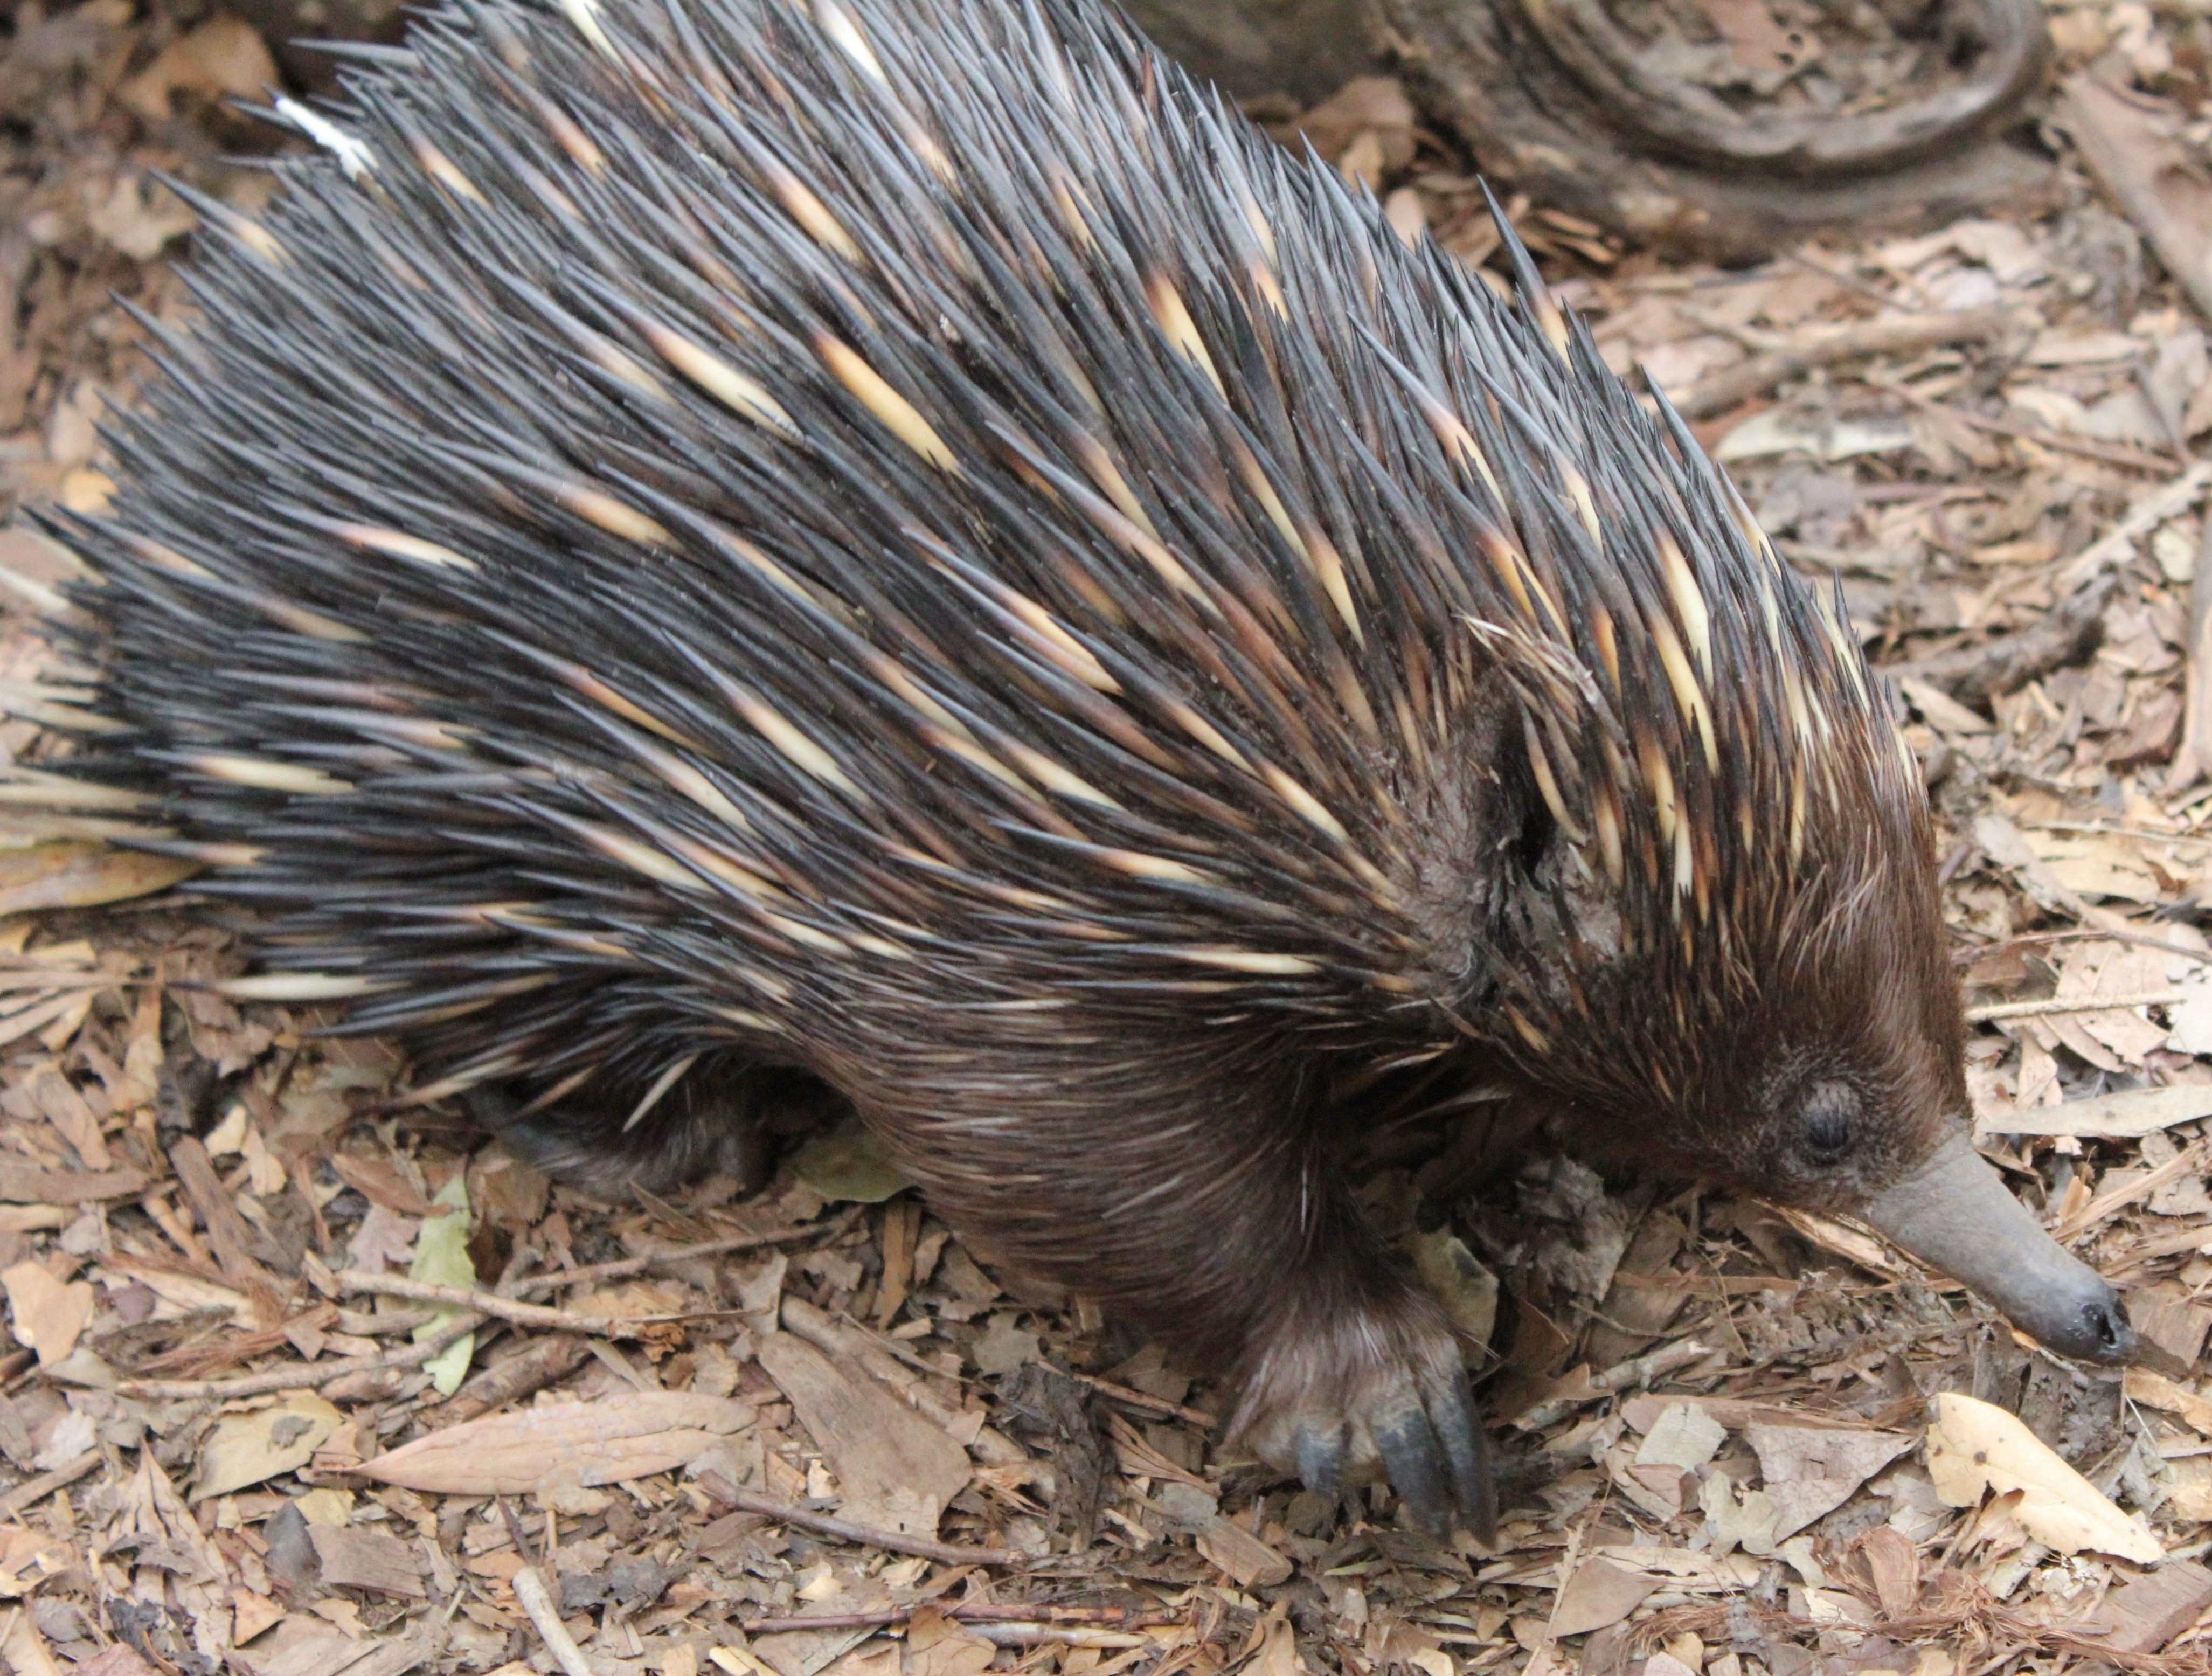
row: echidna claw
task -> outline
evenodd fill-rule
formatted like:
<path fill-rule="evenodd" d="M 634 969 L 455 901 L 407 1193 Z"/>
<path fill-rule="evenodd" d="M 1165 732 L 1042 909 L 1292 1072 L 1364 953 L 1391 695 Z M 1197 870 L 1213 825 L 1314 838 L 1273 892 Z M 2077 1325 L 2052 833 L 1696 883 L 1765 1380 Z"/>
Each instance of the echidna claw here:
<path fill-rule="evenodd" d="M 1328 1435 L 1308 1428 L 1298 1432 L 1295 1443 L 1296 1465 L 1298 1476 L 1307 1490 L 1334 1503 L 1342 1493 L 1345 1448 L 1341 1430 Z"/>
<path fill-rule="evenodd" d="M 1486 1444 L 1481 1430 L 1469 1381 L 1463 1369 L 1454 1371 L 1444 1390 L 1429 1394 L 1429 1416 L 1449 1464 L 1453 1493 L 1467 1527 L 1487 1545 L 1494 1542 L 1497 1518 L 1496 1490 Z"/>
<path fill-rule="evenodd" d="M 1428 1415 L 1419 1406 L 1372 1424 L 1376 1442 L 1390 1481 L 1415 1524 L 1428 1535 L 1440 1539 L 1449 1533 L 1450 1507 L 1444 1458 Z"/>

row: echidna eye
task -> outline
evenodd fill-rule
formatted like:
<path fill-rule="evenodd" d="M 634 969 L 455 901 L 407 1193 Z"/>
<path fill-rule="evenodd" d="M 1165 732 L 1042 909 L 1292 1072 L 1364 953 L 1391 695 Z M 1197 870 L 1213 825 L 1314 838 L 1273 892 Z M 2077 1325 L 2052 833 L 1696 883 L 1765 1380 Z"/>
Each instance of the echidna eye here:
<path fill-rule="evenodd" d="M 1831 1165 L 1839 1161 L 1852 1145 L 1860 1103 L 1855 1091 L 1845 1083 L 1831 1080 L 1814 1084 L 1805 1091 L 1801 1108 L 1800 1149 L 1809 1162 L 1818 1165 Z"/>

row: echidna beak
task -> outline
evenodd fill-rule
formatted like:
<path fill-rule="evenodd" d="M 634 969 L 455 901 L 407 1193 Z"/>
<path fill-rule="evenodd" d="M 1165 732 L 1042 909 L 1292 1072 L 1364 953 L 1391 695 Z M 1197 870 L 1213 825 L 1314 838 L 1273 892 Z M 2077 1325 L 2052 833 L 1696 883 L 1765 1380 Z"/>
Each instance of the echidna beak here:
<path fill-rule="evenodd" d="M 1996 1171 L 1974 1152 L 1961 1133 L 1954 1132 L 1913 1171 L 1861 1210 L 1863 1218 L 1909 1252 L 1982 1295 L 2025 1332 L 2051 1350 L 2083 1361 L 2108 1365 L 2124 1363 L 2133 1357 L 2136 1339 L 2118 1294 L 2101 1277 L 2066 1252 L 2006 1187 Z"/>

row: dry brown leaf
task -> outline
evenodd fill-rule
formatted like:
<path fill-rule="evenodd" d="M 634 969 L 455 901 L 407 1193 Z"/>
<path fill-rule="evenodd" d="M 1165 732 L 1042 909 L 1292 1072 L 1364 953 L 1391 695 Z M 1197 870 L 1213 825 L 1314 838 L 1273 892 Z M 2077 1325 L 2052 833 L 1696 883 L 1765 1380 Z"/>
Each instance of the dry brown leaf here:
<path fill-rule="evenodd" d="M 95 1302 L 94 1290 L 88 1281 L 60 1282 L 39 1262 L 27 1260 L 0 1272 L 0 1282 L 8 1294 L 14 1334 L 18 1342 L 36 1351 L 41 1366 L 50 1366 L 68 1357 L 92 1316 Z"/>
<path fill-rule="evenodd" d="M 65 1542 L 18 1526 L 0 1527 L 0 1595 L 15 1596 L 28 1594 L 47 1577 L 67 1568 L 71 1562 L 71 1552 Z"/>
<path fill-rule="evenodd" d="M 2144 1368 L 2132 1367 L 2125 1371 L 2124 1388 L 2127 1399 L 2178 1415 L 2202 1435 L 2212 1438 L 2212 1401 L 2166 1377 Z"/>
<path fill-rule="evenodd" d="M 994 1660 L 997 1649 L 992 1643 L 964 1629 L 931 1608 L 917 1608 L 908 1624 L 902 1666 L 904 1676 L 980 1676 Z"/>
<path fill-rule="evenodd" d="M 1553 1637 L 1565 1637 L 1597 1630 L 1621 1622 L 1649 1595 L 1660 1587 L 1661 1579 L 1632 1572 L 1606 1559 L 1591 1557 L 1578 1565 L 1562 1589 L 1549 1627 Z"/>
<path fill-rule="evenodd" d="M 340 1411 L 323 1398 L 310 1392 L 292 1393 L 271 1406 L 220 1418 L 202 1443 L 193 1498 L 199 1501 L 229 1493 L 308 1464 L 317 1448 L 343 1419 Z"/>
<path fill-rule="evenodd" d="M 256 99 L 281 82 L 276 64 L 259 34 L 249 24 L 227 14 L 219 14 L 170 44 L 142 71 L 117 88 L 116 98 L 147 123 L 158 124 L 170 119 L 173 96 L 180 90 L 206 100 L 223 97 Z"/>
<path fill-rule="evenodd" d="M 27 1608 L 15 1608 L 10 1612 L 4 1630 L 0 1630 L 0 1655 L 16 1676 L 63 1676 L 64 1668 L 55 1658 L 37 1626 L 35 1618 Z"/>
<path fill-rule="evenodd" d="M 559 1403 L 470 1421 L 427 1436 L 355 1468 L 362 1475 L 419 1491 L 449 1494 L 519 1494 L 556 1485 L 596 1486 L 669 1471 L 688 1464 L 726 1436 L 750 1424 L 754 1411 L 745 1403 L 683 1393 L 641 1391 L 586 1402 Z"/>
<path fill-rule="evenodd" d="M 234 1645 L 242 1645 L 271 1628 L 286 1616 L 284 1608 L 269 1597 L 240 1588 L 233 1593 L 234 1623 L 232 1637 Z"/>
<path fill-rule="evenodd" d="M 2149 1564 L 2164 1559 L 2164 1547 L 2145 1526 L 2123 1512 L 2007 1410 L 1956 1393 L 1943 1393 L 1936 1398 L 1936 1418 L 1929 1434 L 1929 1470 L 1939 1496 L 1948 1506 L 1977 1506 L 1987 1491 L 2021 1493 L 2014 1515 L 2024 1531 L 2047 1546 L 2066 1555 L 2088 1549 Z"/>
<path fill-rule="evenodd" d="M 1867 1479 L 1911 1446 L 1913 1439 L 1898 1434 L 1807 1426 L 1754 1424 L 1746 1428 L 1746 1436 L 1759 1457 L 1765 1486 L 1778 1515 L 1773 1539 L 1784 1539 L 1844 1503 Z"/>
<path fill-rule="evenodd" d="M 86 841 L 66 840 L 39 844 L 0 855 L 0 915 L 61 908 L 91 907 L 137 897 L 163 890 L 198 871 L 198 863 L 119 849 Z"/>

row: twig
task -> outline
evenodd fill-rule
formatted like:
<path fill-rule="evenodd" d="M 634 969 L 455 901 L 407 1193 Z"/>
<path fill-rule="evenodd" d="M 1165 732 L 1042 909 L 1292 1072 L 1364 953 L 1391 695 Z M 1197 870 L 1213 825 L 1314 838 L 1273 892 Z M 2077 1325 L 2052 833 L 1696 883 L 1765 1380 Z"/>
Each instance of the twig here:
<path fill-rule="evenodd" d="M 1745 401 L 1814 369 L 1863 355 L 1902 352 L 1988 339 L 2002 332 L 2008 319 L 2003 309 L 1989 308 L 1928 314 L 1910 314 L 1816 328 L 1696 381 L 1674 404 L 1685 417 L 1695 421 L 1727 412 Z"/>
<path fill-rule="evenodd" d="M 2189 999 L 2189 991 L 2170 989 L 2107 996 L 2086 996 L 1990 1004 L 1968 1009 L 1966 1017 L 1971 1023 L 2016 1018 L 2122 1010 L 2140 1006 L 2172 1006 Z"/>
<path fill-rule="evenodd" d="M 965 1624 L 1003 1624 L 1037 1629 L 1053 1625 L 1090 1625 L 1123 1630 L 1176 1627 L 1182 1622 L 1176 1617 L 1126 1608 L 986 1604 L 962 1602 L 934 1608 L 943 1618 Z M 902 1606 L 874 1611 L 814 1616 L 785 1616 L 738 1620 L 734 1627 L 747 1635 L 784 1633 L 800 1630 L 888 1627 L 905 1624 L 926 1606 Z"/>
<path fill-rule="evenodd" d="M 826 1242 L 846 1231 L 858 1218 L 860 1207 L 854 1207 L 827 1225 L 805 1225 L 757 1234 L 733 1236 L 653 1254 L 531 1277 L 506 1289 L 517 1297 L 570 1286 L 629 1278 L 664 1266 L 812 1237 Z"/>
<path fill-rule="evenodd" d="M 595 1676 L 585 1654 L 565 1628 L 546 1583 L 535 1567 L 526 1564 L 515 1572 L 510 1582 L 515 1599 L 566 1676 Z"/>
<path fill-rule="evenodd" d="M 2168 1183 L 2202 1168 L 2212 1153 L 2212 1141 L 2201 1140 L 2144 1175 L 2095 1199 L 2052 1230 L 2053 1236 L 2063 1243 L 2092 1229 L 2126 1205 L 2148 1197 Z"/>
<path fill-rule="evenodd" d="M 565 1627 L 553 1596 L 532 1556 L 532 1552 L 518 1520 L 504 1496 L 497 1496 L 494 1502 L 515 1552 L 523 1563 L 509 1582 L 516 1600 L 566 1676 L 594 1676 L 587 1659 Z M 553 1514 L 546 1513 L 547 1530 L 551 1532 Z"/>
<path fill-rule="evenodd" d="M 568 1334 L 532 1339 L 526 1349 L 483 1369 L 463 1385 L 449 1400 L 436 1406 L 427 1423 L 436 1429 L 459 1424 L 530 1394 L 574 1370 L 589 1353 L 586 1340 Z"/>
<path fill-rule="evenodd" d="M 920 1557 L 950 1564 L 1025 1566 L 1029 1557 L 1016 1551 L 970 1547 L 862 1526 L 739 1489 L 721 1473 L 709 1470 L 696 1479 L 701 1489 L 715 1500 L 732 1509 L 757 1513 L 781 1522 L 862 1545 Z"/>
<path fill-rule="evenodd" d="M 1187 1406 L 1093 1375 L 1075 1372 L 1068 1376 L 1087 1385 L 1110 1400 L 1140 1409 L 1176 1418 L 1194 1425 L 1208 1429 L 1216 1424 L 1216 1417 L 1197 1409 Z"/>
<path fill-rule="evenodd" d="M 484 1317 L 472 1314 L 457 1319 L 416 1345 L 374 1356 L 343 1358 L 326 1363 L 301 1363 L 255 1375 L 228 1379 L 193 1381 L 123 1380 L 112 1388 L 121 1396 L 171 1400 L 221 1400 L 293 1389 L 318 1388 L 349 1375 L 366 1374 L 419 1367 L 452 1343 L 483 1325 Z"/>
<path fill-rule="evenodd" d="M 516 1301 L 479 1289 L 443 1285 L 399 1277 L 347 1269 L 333 1278 L 345 1290 L 471 1309 L 519 1325 L 602 1338 L 623 1336 L 626 1330 L 641 1326 L 696 1317 L 679 1315 L 632 1316 L 597 1315 Z"/>
<path fill-rule="evenodd" d="M 2112 529 L 2063 566 L 2057 576 L 2061 586 L 2076 587 L 2100 572 L 2124 564 L 2136 555 L 2135 543 L 2172 519 L 2192 509 L 2204 497 L 2208 485 L 2212 485 L 2212 463 L 2198 463 L 2135 499 Z"/>
<path fill-rule="evenodd" d="M 1896 682 L 1923 681 L 1958 701 L 1989 700 L 2008 694 L 2057 669 L 2084 661 L 2101 646 L 2105 632 L 2104 612 L 2118 585 L 2118 577 L 2104 574 L 2069 594 L 2029 626 L 1983 642 L 1907 662 L 1883 666 L 1881 672 Z"/>
<path fill-rule="evenodd" d="M 86 1450 L 59 1467 L 36 1475 L 0 1496 L 0 1520 L 10 1519 L 36 1505 L 48 1496 L 87 1475 L 101 1463 L 102 1454 L 97 1448 Z"/>
<path fill-rule="evenodd" d="M 2175 463 L 2172 458 L 2136 449 L 2075 436 L 2044 427 L 2013 421 L 1990 418 L 1964 410 L 1889 380 L 1869 378 L 1862 380 L 1869 386 L 1976 429 L 2139 471 L 2172 474 Z"/>
<path fill-rule="evenodd" d="M 1668 1345 L 1592 1375 L 1583 1389 L 1549 1400 L 1514 1419 L 1516 1428 L 1528 1432 L 1545 1429 L 1581 1405 L 1626 1389 L 1642 1386 L 1705 1359 L 1713 1351 L 1694 1338 Z"/>

